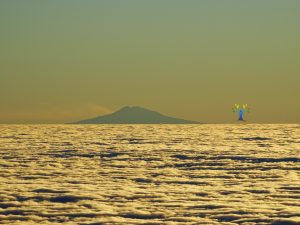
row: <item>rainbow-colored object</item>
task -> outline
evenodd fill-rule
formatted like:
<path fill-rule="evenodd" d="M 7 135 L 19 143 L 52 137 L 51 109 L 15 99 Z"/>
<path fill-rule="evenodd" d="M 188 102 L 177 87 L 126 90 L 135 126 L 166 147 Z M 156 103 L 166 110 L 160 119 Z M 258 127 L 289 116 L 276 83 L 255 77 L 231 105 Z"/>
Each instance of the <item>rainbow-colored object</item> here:
<path fill-rule="evenodd" d="M 233 112 L 237 113 L 239 117 L 238 120 L 239 121 L 245 121 L 244 118 L 245 111 L 246 112 L 250 113 L 248 112 L 250 112 L 249 108 L 247 104 L 239 105 L 240 104 L 235 104 L 233 108 Z"/>

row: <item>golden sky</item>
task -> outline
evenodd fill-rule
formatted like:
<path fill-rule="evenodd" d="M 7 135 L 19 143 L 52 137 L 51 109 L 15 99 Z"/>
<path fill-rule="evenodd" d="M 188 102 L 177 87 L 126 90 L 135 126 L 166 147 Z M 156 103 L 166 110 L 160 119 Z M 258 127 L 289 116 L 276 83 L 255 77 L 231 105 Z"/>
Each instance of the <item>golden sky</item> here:
<path fill-rule="evenodd" d="M 250 123 L 300 123 L 300 117 L 300 73 L 300 28 L 300 0 L 254 0 L 248 1 L 230 0 L 226 1 L 170 0 L 153 0 L 149 1 L 131 0 L 104 0 L 100 1 L 58 0 L 45 1 L 31 0 L 24 1 L 4 0 L 0 2 L 0 123 L 61 123 L 74 121 L 108 113 L 127 105 L 137 105 L 146 107 L 171 116 L 211 123 L 235 123 L 236 117 L 230 110 L 235 103 L 247 103 L 251 109 L 251 113 L 245 117 Z"/>

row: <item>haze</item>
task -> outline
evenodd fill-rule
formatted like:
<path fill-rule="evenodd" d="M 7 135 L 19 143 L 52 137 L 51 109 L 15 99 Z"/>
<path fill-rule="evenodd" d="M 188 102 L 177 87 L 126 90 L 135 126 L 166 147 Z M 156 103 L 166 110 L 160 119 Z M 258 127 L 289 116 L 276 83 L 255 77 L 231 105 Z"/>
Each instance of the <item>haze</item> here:
<path fill-rule="evenodd" d="M 79 120 L 112 112 L 126 105 L 137 105 L 149 108 L 171 116 L 210 123 L 233 123 L 236 119 L 230 108 L 236 103 L 248 103 L 252 112 L 245 117 L 250 123 L 300 123 L 300 106 L 299 102 L 300 64 L 300 28 L 300 1 L 295 0 L 209 1 L 185 0 L 157 0 L 145 1 L 133 0 L 119 1 L 113 0 L 93 1 L 59 0 L 45 1 L 28 1 L 2 0 L 0 6 L 0 123 L 63 123 Z"/>

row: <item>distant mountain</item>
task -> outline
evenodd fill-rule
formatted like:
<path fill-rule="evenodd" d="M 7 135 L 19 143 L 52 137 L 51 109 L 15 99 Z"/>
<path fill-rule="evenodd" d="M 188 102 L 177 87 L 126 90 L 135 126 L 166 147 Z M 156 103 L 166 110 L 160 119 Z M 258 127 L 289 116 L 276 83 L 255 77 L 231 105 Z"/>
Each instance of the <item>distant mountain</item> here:
<path fill-rule="evenodd" d="M 175 118 L 163 115 L 157 112 L 140 107 L 136 106 L 131 107 L 127 106 L 126 106 L 111 114 L 106 115 L 93 118 L 76 122 L 76 124 L 199 124 L 199 122 Z"/>

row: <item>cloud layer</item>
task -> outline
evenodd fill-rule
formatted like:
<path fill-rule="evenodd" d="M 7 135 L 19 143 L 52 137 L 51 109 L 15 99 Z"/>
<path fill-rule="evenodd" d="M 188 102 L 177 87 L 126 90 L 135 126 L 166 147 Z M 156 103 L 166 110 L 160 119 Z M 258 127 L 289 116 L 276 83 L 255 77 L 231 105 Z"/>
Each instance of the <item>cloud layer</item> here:
<path fill-rule="evenodd" d="M 109 125 L 91 126 L 79 125 L 32 125 L 24 126 L 1 125 L 0 144 L 0 224 L 65 224 L 69 225 L 132 224 L 242 224 L 300 224 L 300 177 L 300 125 L 134 125 Z"/>

